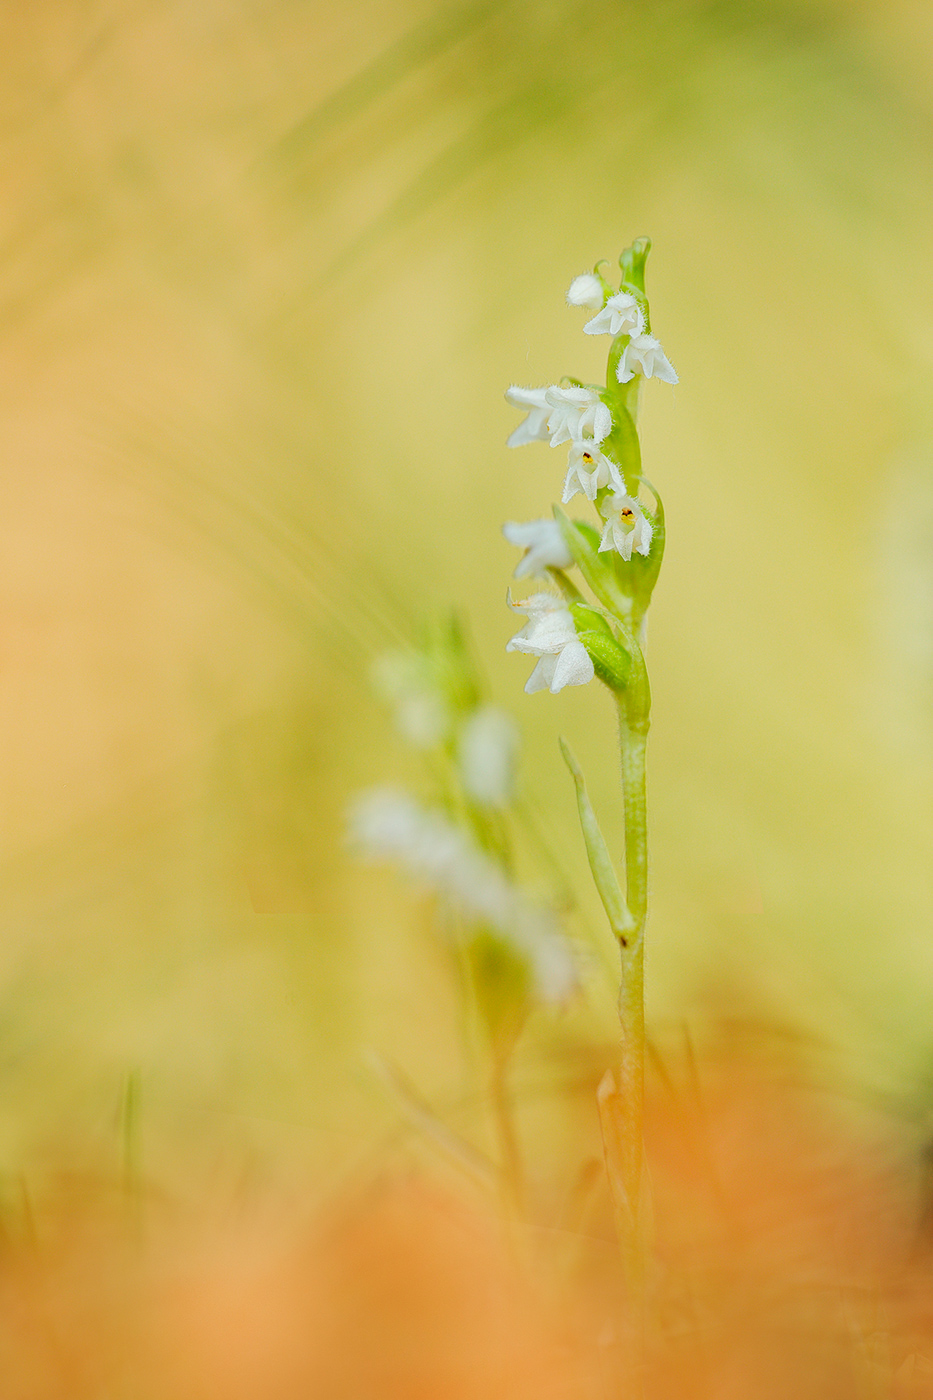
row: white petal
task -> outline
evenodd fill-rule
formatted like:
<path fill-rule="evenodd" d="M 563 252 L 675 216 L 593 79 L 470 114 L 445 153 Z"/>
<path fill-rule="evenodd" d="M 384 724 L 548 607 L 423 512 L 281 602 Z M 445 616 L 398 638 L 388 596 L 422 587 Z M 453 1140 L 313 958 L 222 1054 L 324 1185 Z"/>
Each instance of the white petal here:
<path fill-rule="evenodd" d="M 608 485 L 616 492 L 620 494 L 625 494 L 625 484 L 619 468 L 611 459 L 606 458 L 608 469 Z"/>
<path fill-rule="evenodd" d="M 517 447 L 536 441 L 546 440 L 548 435 L 544 428 L 545 421 L 542 416 L 536 424 L 535 420 L 536 414 L 529 414 L 527 418 L 510 434 L 506 441 L 506 445 L 511 448 Z"/>
<path fill-rule="evenodd" d="M 512 385 L 505 391 L 505 398 L 512 406 L 523 408 L 543 408 L 547 405 L 545 396 L 549 386 L 545 386 L 538 388 L 527 388 L 517 385 Z"/>
<path fill-rule="evenodd" d="M 575 640 L 565 646 L 557 659 L 550 685 L 551 692 L 556 693 L 568 685 L 579 685 L 587 683 L 593 679 L 595 673 L 592 660 L 581 641 Z"/>
<path fill-rule="evenodd" d="M 614 543 L 618 552 L 624 560 L 630 561 L 632 553 L 634 538 L 634 531 L 627 531 L 620 523 L 612 522 L 612 531 Z"/>
<path fill-rule="evenodd" d="M 515 578 L 529 576 L 544 576 L 548 568 L 569 568 L 574 561 L 565 543 L 559 525 L 555 520 L 546 518 L 527 522 L 507 522 L 503 527 L 503 533 L 509 542 L 526 550 L 526 554 L 519 563 L 514 573 Z"/>
<path fill-rule="evenodd" d="M 628 293 L 619 293 L 610 297 L 606 303 L 604 310 L 584 327 L 585 332 L 591 334 L 610 334 L 615 337 L 621 333 L 640 334 L 644 324 L 643 313 L 635 297 Z"/>
<path fill-rule="evenodd" d="M 612 426 L 611 412 L 605 404 L 599 401 L 595 408 L 593 437 L 596 442 L 601 442 L 611 432 Z"/>
<path fill-rule="evenodd" d="M 569 467 L 566 475 L 561 501 L 562 505 L 568 503 L 581 489 L 578 473 L 575 467 Z"/>
<path fill-rule="evenodd" d="M 524 693 L 531 694 L 550 687 L 558 657 L 547 655 L 540 658 L 524 686 Z"/>
<path fill-rule="evenodd" d="M 635 549 L 644 556 L 649 554 L 651 542 L 653 535 L 653 528 L 650 522 L 643 515 L 636 524 L 634 534 L 636 538 Z"/>
<path fill-rule="evenodd" d="M 529 619 L 525 626 L 507 645 L 507 650 L 517 651 L 532 655 L 555 654 L 576 636 L 572 616 L 566 608 L 559 611 L 546 613 Z"/>
<path fill-rule="evenodd" d="M 502 527 L 502 533 L 508 542 L 520 548 L 531 548 L 537 541 L 538 536 L 536 527 L 541 523 L 549 523 L 545 521 L 530 521 L 528 522 L 505 522 Z"/>
<path fill-rule="evenodd" d="M 544 440 L 548 435 L 546 425 L 549 410 L 545 399 L 546 387 L 527 389 L 517 385 L 511 385 L 505 394 L 505 398 L 512 406 L 528 410 L 526 417 L 510 435 L 507 440 L 507 447 L 517 447 L 535 441 Z"/>
<path fill-rule="evenodd" d="M 679 381 L 678 376 L 672 365 L 664 353 L 660 349 L 654 360 L 653 375 L 660 380 L 672 384 L 677 384 Z"/>
<path fill-rule="evenodd" d="M 607 306 L 583 326 L 584 333 L 591 335 L 611 334 L 612 312 Z"/>

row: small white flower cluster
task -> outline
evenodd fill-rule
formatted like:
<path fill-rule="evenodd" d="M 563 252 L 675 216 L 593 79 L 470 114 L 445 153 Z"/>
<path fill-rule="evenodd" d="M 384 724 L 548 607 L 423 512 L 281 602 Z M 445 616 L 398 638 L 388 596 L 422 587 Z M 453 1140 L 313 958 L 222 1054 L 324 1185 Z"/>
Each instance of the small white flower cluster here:
<path fill-rule="evenodd" d="M 574 279 L 567 294 L 568 304 L 585 306 L 598 312 L 583 328 L 584 333 L 592 335 L 610 334 L 613 338 L 623 334 L 630 337 L 616 371 L 619 383 L 627 383 L 638 374 L 673 384 L 678 382 L 677 374 L 656 338 L 647 333 L 644 312 L 637 298 L 628 293 L 620 292 L 605 299 L 603 285 L 594 274 L 584 274 Z"/>
<path fill-rule="evenodd" d="M 359 853 L 372 859 L 387 859 L 398 863 L 414 878 L 421 881 L 471 924 L 489 925 L 529 965 L 539 997 L 551 1003 L 563 1002 L 575 988 L 576 974 L 569 947 L 549 910 L 533 903 L 506 875 L 502 867 L 438 810 L 423 806 L 400 789 L 378 788 L 359 795 L 350 813 L 350 836 Z"/>
<path fill-rule="evenodd" d="M 552 448 L 569 442 L 569 456 L 561 500 L 564 505 L 580 493 L 598 509 L 603 525 L 598 552 L 613 551 L 629 562 L 634 552 L 648 556 L 654 529 L 640 502 L 628 492 L 621 469 L 601 447 L 613 433 L 613 416 L 605 395 L 595 388 L 574 384 L 527 388 L 512 384 L 504 396 L 511 405 L 527 411 L 524 419 L 508 438 L 507 445 L 514 448 L 534 441 L 549 441 Z M 597 312 L 583 327 L 585 334 L 629 338 L 616 362 L 616 379 L 624 385 L 639 375 L 676 384 L 678 377 L 657 339 L 647 332 L 646 302 L 629 292 L 615 293 L 594 272 L 575 277 L 567 293 L 567 303 Z M 566 685 L 585 684 L 594 674 L 591 660 L 576 636 L 571 613 L 560 600 L 547 593 L 539 593 L 511 607 L 527 614 L 529 621 L 509 643 L 508 650 L 525 651 L 540 658 L 525 688 L 529 693 L 545 687 L 556 693 Z M 574 563 L 558 521 L 542 519 L 525 522 L 508 522 L 502 529 L 509 542 L 525 550 L 514 577 L 546 577 L 549 569 L 567 569 Z"/>

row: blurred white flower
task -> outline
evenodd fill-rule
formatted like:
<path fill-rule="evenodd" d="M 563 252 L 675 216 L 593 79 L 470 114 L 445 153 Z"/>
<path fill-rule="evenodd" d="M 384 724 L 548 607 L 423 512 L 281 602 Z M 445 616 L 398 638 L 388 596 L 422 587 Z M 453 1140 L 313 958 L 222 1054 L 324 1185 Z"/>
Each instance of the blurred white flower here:
<path fill-rule="evenodd" d="M 373 682 L 376 692 L 391 704 L 395 725 L 404 739 L 417 749 L 429 749 L 443 742 L 450 730 L 453 718 L 447 697 L 438 686 L 424 657 L 417 652 L 389 652 L 377 658 L 373 668 Z"/>
<path fill-rule="evenodd" d="M 639 372 L 647 378 L 655 377 L 670 384 L 675 384 L 679 381 L 676 372 L 664 353 L 659 341 L 654 336 L 638 334 L 632 337 L 625 348 L 617 368 L 617 377 L 620 383 L 628 382 Z"/>
<path fill-rule="evenodd" d="M 599 277 L 592 273 L 586 273 L 578 276 L 573 280 L 566 294 L 566 300 L 569 305 L 583 306 L 592 309 L 598 310 L 602 308 L 604 300 L 604 289 Z"/>
<path fill-rule="evenodd" d="M 540 592 L 519 603 L 513 603 L 509 598 L 509 606 L 528 617 L 526 624 L 507 644 L 506 650 L 529 654 L 539 658 L 524 688 L 529 695 L 547 687 L 555 694 L 568 685 L 583 685 L 594 678 L 593 663 L 583 643 L 579 641 L 571 613 L 560 599 L 549 593 Z"/>
<path fill-rule="evenodd" d="M 624 333 L 634 337 L 640 335 L 644 328 L 644 315 L 636 298 L 628 293 L 618 293 L 607 300 L 605 306 L 583 327 L 584 333 L 592 335 L 608 334 L 614 337 Z"/>
<path fill-rule="evenodd" d="M 551 409 L 545 397 L 548 388 L 529 389 L 513 384 L 505 393 L 506 400 L 513 406 L 530 410 L 526 417 L 510 435 L 506 446 L 515 447 L 534 441 L 548 439 L 549 433 L 546 425 Z"/>
<path fill-rule="evenodd" d="M 626 560 L 631 560 L 633 549 L 643 555 L 649 554 L 653 530 L 638 501 L 623 492 L 615 494 L 601 503 L 600 511 L 606 521 L 599 547 L 600 552 L 614 549 Z"/>
<path fill-rule="evenodd" d="M 549 1002 L 563 1001 L 574 988 L 576 977 L 569 947 L 550 911 L 534 904 L 508 877 L 499 863 L 475 845 L 471 837 L 439 811 L 424 807 L 403 791 L 387 788 L 371 790 L 359 795 L 348 814 L 351 843 L 366 857 L 395 861 L 412 876 L 423 881 L 468 920 L 492 927 L 529 965 L 538 994 Z"/>
<path fill-rule="evenodd" d="M 513 573 L 515 578 L 530 576 L 544 576 L 548 567 L 569 568 L 573 563 L 573 558 L 565 543 L 559 526 L 555 520 L 547 518 L 525 522 L 506 522 L 501 529 L 508 542 L 526 551 Z"/>
<path fill-rule="evenodd" d="M 513 796 L 518 739 L 517 727 L 512 717 L 498 707 L 486 705 L 475 709 L 459 730 L 457 744 L 458 762 L 464 789 L 473 800 L 484 806 L 504 808 Z"/>
<path fill-rule="evenodd" d="M 568 469 L 565 480 L 561 503 L 566 503 L 581 490 L 590 501 L 595 501 L 598 490 L 611 485 L 617 491 L 624 491 L 624 484 L 618 467 L 596 447 L 591 439 L 576 440 L 571 444 Z"/>
<path fill-rule="evenodd" d="M 596 391 L 580 386 L 565 387 L 551 386 L 545 390 L 545 399 L 551 410 L 547 423 L 552 448 L 568 441 L 590 437 L 598 444 L 611 432 L 612 422 L 610 410 L 602 401 Z"/>

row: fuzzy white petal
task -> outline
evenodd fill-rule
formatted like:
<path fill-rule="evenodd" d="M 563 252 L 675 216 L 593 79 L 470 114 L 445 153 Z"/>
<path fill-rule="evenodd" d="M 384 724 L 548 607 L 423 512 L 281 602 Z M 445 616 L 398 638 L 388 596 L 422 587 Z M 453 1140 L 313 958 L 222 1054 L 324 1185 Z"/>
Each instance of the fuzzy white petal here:
<path fill-rule="evenodd" d="M 549 435 L 546 425 L 550 410 L 545 398 L 546 387 L 528 389 L 517 385 L 511 385 L 505 394 L 506 400 L 514 407 L 528 410 L 526 417 L 508 437 L 506 446 L 517 447 L 535 441 L 546 440 Z"/>
<path fill-rule="evenodd" d="M 508 522 L 502 526 L 504 536 L 509 542 L 527 551 L 514 572 L 514 577 L 543 576 L 550 567 L 565 569 L 573 565 L 573 558 L 565 543 L 559 526 L 554 519 L 543 519 L 527 522 Z"/>
<path fill-rule="evenodd" d="M 603 307 L 604 295 L 603 286 L 596 274 L 588 273 L 576 277 L 572 282 L 566 296 L 567 304 L 572 305 L 582 306 L 597 310 Z"/>
<path fill-rule="evenodd" d="M 591 335 L 609 334 L 615 337 L 620 334 L 639 335 L 644 328 L 644 316 L 636 298 L 627 293 L 620 293 L 609 298 L 604 308 L 584 326 L 584 332 Z"/>
<path fill-rule="evenodd" d="M 552 448 L 565 442 L 580 440 L 590 437 L 598 444 L 611 432 L 611 413 L 595 391 L 581 386 L 572 386 L 567 389 L 552 385 L 546 392 L 546 399 L 552 410 L 547 422 Z"/>
<path fill-rule="evenodd" d="M 575 640 L 564 646 L 557 658 L 550 684 L 551 693 L 556 693 L 568 685 L 583 685 L 593 679 L 595 673 L 592 660 L 582 642 Z"/>
<path fill-rule="evenodd" d="M 611 412 L 603 402 L 599 401 L 595 407 L 593 433 L 594 441 L 601 442 L 611 432 L 612 426 Z"/>
<path fill-rule="evenodd" d="M 553 655 L 546 655 L 539 658 L 531 674 L 525 684 L 524 689 L 525 694 L 532 694 L 544 689 L 549 689 L 557 662 L 557 657 Z"/>
<path fill-rule="evenodd" d="M 620 383 L 627 383 L 639 372 L 646 378 L 656 378 L 673 385 L 679 381 L 676 372 L 664 353 L 659 341 L 652 335 L 638 335 L 632 337 L 625 349 L 617 367 L 617 377 Z"/>

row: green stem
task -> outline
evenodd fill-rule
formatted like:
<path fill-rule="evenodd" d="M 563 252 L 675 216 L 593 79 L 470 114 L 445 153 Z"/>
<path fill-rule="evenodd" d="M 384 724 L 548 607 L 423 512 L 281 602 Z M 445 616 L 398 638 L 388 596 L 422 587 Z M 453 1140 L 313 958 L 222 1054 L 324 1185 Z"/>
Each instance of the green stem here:
<path fill-rule="evenodd" d="M 638 1395 L 643 1374 L 645 1337 L 644 1132 L 645 1025 L 644 1004 L 644 942 L 648 893 L 648 867 L 646 785 L 646 754 L 650 697 L 641 649 L 632 640 L 633 672 L 630 684 L 624 692 L 617 692 L 624 813 L 626 876 L 626 903 L 636 925 L 625 944 L 620 944 L 621 976 L 618 1006 L 621 1031 L 620 1059 L 617 1078 L 608 1074 L 600 1088 L 599 1099 L 611 1191 L 629 1301 L 622 1340 L 627 1371 Z"/>
<path fill-rule="evenodd" d="M 646 758 L 647 724 L 633 726 L 625 705 L 620 705 L 620 738 L 625 834 L 626 882 L 626 901 L 636 924 L 626 947 L 621 948 L 621 979 L 618 1005 L 622 1037 L 619 1088 L 624 1103 L 627 1123 L 625 1158 L 621 1166 L 634 1227 L 637 1231 L 642 1184 L 645 1040 L 644 989 L 644 939 L 647 910 L 647 887 Z"/>

